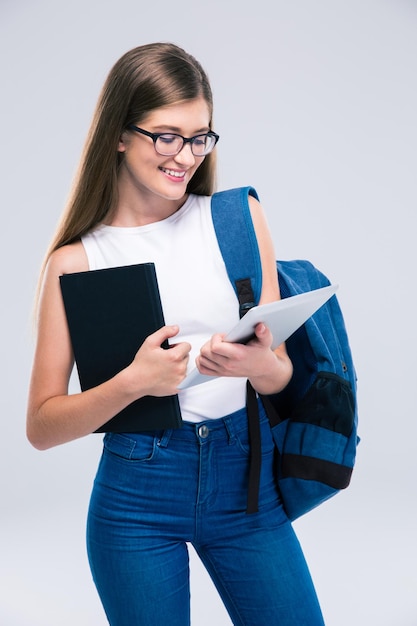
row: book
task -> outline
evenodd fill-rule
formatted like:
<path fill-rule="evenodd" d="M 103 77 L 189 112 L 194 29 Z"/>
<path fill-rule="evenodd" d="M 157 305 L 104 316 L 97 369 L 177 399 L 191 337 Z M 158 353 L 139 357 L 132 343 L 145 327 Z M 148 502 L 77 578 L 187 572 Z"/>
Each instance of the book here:
<path fill-rule="evenodd" d="M 136 353 L 146 338 L 165 324 L 155 268 L 152 262 L 132 265 L 60 275 L 60 284 L 81 390 L 89 389 L 107 381 L 131 363 Z M 180 427 L 182 422 L 177 395 L 163 397 L 145 396 L 130 404 L 95 432 L 135 432 L 176 428 Z M 169 348 L 167 341 L 162 347 Z"/>
<path fill-rule="evenodd" d="M 238 324 L 225 336 L 225 341 L 243 343 L 247 343 L 254 335 L 254 330 L 257 324 L 262 322 L 271 330 L 273 337 L 272 349 L 276 348 L 290 336 L 334 294 L 339 285 L 330 285 L 325 287 L 306 292 L 277 301 L 252 307 L 240 320 Z M 195 367 L 178 386 L 183 389 L 212 380 L 216 377 L 202 374 Z"/>

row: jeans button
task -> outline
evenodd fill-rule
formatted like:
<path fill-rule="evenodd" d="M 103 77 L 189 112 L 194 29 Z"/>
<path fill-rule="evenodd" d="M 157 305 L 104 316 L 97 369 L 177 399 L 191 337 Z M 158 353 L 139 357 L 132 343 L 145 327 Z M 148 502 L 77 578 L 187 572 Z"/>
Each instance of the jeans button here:
<path fill-rule="evenodd" d="M 201 438 L 207 438 L 209 434 L 209 430 L 207 426 L 205 425 L 203 425 L 198 428 L 198 433 Z"/>

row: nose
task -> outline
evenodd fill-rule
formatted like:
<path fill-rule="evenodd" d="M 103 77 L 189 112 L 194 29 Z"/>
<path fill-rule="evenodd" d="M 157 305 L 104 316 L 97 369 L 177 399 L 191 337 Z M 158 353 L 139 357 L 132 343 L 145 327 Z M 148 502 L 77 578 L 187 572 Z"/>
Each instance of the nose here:
<path fill-rule="evenodd" d="M 184 144 L 180 152 L 174 157 L 176 162 L 181 165 L 190 167 L 195 164 L 196 158 L 192 152 L 191 147 L 191 143 L 184 143 Z"/>

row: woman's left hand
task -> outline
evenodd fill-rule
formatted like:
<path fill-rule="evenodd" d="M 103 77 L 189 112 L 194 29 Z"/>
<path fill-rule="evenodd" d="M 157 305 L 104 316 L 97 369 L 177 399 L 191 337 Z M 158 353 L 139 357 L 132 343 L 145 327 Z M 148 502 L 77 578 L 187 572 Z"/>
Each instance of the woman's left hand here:
<path fill-rule="evenodd" d="M 213 335 L 211 339 L 203 346 L 196 360 L 196 365 L 202 374 L 213 376 L 243 377 L 249 379 L 256 390 L 260 393 L 266 394 L 278 392 L 284 388 L 292 376 L 292 366 L 283 346 L 274 351 L 271 348 L 273 338 L 271 332 L 264 324 L 260 323 L 255 328 L 255 338 L 245 344 L 233 343 L 224 341 L 224 335 L 220 334 Z"/>

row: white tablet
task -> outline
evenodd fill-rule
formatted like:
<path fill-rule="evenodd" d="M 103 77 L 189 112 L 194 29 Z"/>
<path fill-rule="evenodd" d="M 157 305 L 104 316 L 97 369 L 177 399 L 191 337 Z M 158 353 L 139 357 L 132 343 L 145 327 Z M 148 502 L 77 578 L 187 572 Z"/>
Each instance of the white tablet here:
<path fill-rule="evenodd" d="M 276 348 L 290 336 L 334 294 L 339 285 L 330 285 L 325 287 L 307 292 L 267 304 L 256 306 L 249 310 L 239 322 L 225 337 L 225 341 L 240 343 L 247 343 L 254 335 L 254 330 L 257 324 L 262 322 L 271 330 L 273 337 L 272 349 Z M 196 367 L 186 377 L 179 386 L 180 390 L 191 386 L 212 380 L 213 376 L 202 375 Z"/>

